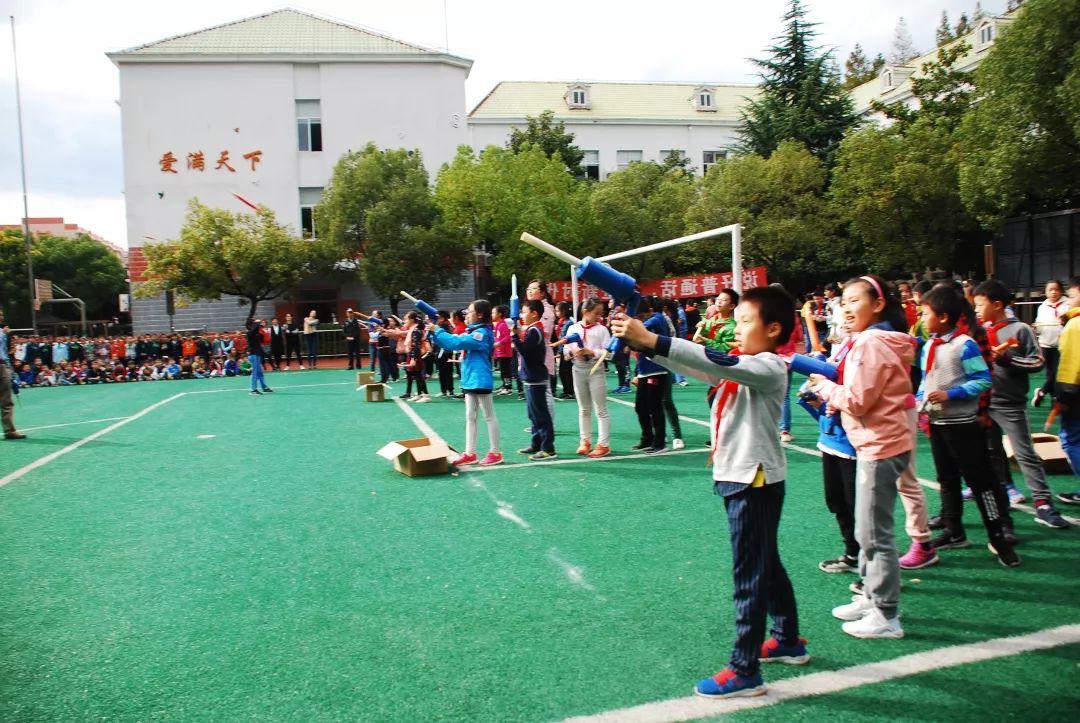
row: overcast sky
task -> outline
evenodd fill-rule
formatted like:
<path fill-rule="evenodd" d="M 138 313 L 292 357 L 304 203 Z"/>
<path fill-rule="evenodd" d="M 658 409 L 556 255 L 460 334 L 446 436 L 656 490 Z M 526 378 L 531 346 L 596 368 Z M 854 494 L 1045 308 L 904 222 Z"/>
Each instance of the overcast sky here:
<path fill-rule="evenodd" d="M 499 80 L 648 80 L 702 82 L 756 82 L 749 57 L 759 57 L 779 31 L 788 0 L 667 0 L 658 3 L 641 0 L 548 0 L 542 3 L 511 0 L 307 0 L 290 6 L 372 29 L 405 41 L 436 48 L 444 47 L 475 62 L 465 88 L 470 111 Z M 126 246 L 117 70 L 103 54 L 286 7 L 261 0 L 183 0 L 177 3 L 140 0 L 0 0 L 0 19 L 15 15 L 31 216 L 60 216 Z M 974 9 L 975 0 L 807 0 L 811 20 L 819 23 L 819 43 L 834 50 L 841 64 L 856 42 L 870 54 L 888 53 L 898 17 L 903 12 L 918 50 L 930 51 L 942 10 L 948 11 L 951 20 Z M 17 223 L 22 219 L 11 31 L 6 23 L 0 49 L 0 223 Z M 990 14 L 1002 12 L 1007 0 L 984 0 L 983 9 Z"/>

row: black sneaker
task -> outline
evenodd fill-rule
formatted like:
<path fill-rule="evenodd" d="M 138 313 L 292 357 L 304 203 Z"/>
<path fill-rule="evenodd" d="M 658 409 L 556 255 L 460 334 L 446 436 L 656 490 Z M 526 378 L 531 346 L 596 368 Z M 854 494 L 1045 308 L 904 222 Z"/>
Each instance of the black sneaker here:
<path fill-rule="evenodd" d="M 971 543 L 966 537 L 966 535 L 959 535 L 954 537 L 952 533 L 946 531 L 929 542 L 935 550 L 950 549 L 958 549 L 970 547 Z"/>
<path fill-rule="evenodd" d="M 1015 546 L 1020 545 L 1020 540 L 1016 535 L 1014 529 L 1011 525 L 1003 524 L 1002 529 L 1003 538 L 1008 545 Z"/>
<path fill-rule="evenodd" d="M 821 571 L 829 573 L 834 573 L 857 572 L 858 561 L 854 558 L 842 554 L 839 558 L 827 560 L 820 562 L 818 566 Z"/>
<path fill-rule="evenodd" d="M 650 449 L 652 448 L 652 444 L 642 443 L 632 446 L 631 449 L 633 451 L 640 451 Z"/>
<path fill-rule="evenodd" d="M 249 393 L 250 395 L 261 396 L 262 394 L 263 393 L 255 389 L 252 390 L 251 389 Z"/>
<path fill-rule="evenodd" d="M 1036 509 L 1035 521 L 1040 524 L 1056 529 L 1067 529 L 1071 526 L 1054 507 L 1048 503 L 1040 505 Z"/>
<path fill-rule="evenodd" d="M 1080 492 L 1071 492 L 1069 493 L 1058 493 L 1056 496 L 1060 502 L 1070 505 L 1080 505 Z"/>
<path fill-rule="evenodd" d="M 1004 544 L 996 546 L 992 543 L 988 543 L 987 547 L 997 558 L 1002 565 L 1008 567 L 1017 567 L 1021 565 L 1021 560 L 1015 551 L 1011 546 Z"/>
<path fill-rule="evenodd" d="M 644 454 L 648 455 L 652 455 L 661 454 L 667 451 L 666 446 L 654 447 L 651 446 L 644 449 Z"/>
<path fill-rule="evenodd" d="M 945 529 L 945 524 L 941 515 L 937 515 L 930 518 L 928 522 L 928 529 L 937 531 Z"/>
<path fill-rule="evenodd" d="M 518 449 L 518 453 L 525 455 L 532 455 L 536 454 L 539 450 L 531 447 L 524 447 L 526 448 Z"/>
<path fill-rule="evenodd" d="M 262 393 L 273 393 L 274 390 L 271 388 L 267 387 L 267 388 L 262 389 Z"/>

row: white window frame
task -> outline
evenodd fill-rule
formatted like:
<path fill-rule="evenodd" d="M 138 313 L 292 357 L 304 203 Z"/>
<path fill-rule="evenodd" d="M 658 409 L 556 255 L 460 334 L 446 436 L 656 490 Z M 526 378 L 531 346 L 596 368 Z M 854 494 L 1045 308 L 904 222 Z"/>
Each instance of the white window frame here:
<path fill-rule="evenodd" d="M 569 109 L 590 109 L 590 90 L 588 86 L 583 84 L 576 84 L 569 87 L 564 97 Z"/>
<path fill-rule="evenodd" d="M 595 180 L 599 180 L 601 176 L 600 173 L 600 154 L 598 150 L 584 150 L 581 165 L 583 169 L 586 173 L 586 177 Z M 588 172 L 588 168 L 595 168 L 595 176 L 590 176 Z M 594 163 L 590 163 L 589 160 L 594 160 Z M 593 153 L 592 157 L 589 156 Z"/>
<path fill-rule="evenodd" d="M 993 23 L 985 23 L 978 28 L 978 44 L 981 49 L 993 43 L 995 34 L 995 27 Z"/>
<path fill-rule="evenodd" d="M 694 90 L 693 103 L 696 110 L 700 112 L 716 112 L 717 110 L 715 89 L 707 86 L 702 86 Z"/>
<path fill-rule="evenodd" d="M 706 175 L 712 166 L 727 158 L 728 152 L 725 150 L 704 150 L 702 156 L 702 176 Z M 710 155 L 712 156 L 710 161 Z"/>
<path fill-rule="evenodd" d="M 643 161 L 643 152 L 640 150 L 618 150 L 616 153 L 616 166 L 617 170 L 621 170 L 629 166 L 631 163 Z M 623 154 L 637 154 L 637 158 L 632 158 Z"/>

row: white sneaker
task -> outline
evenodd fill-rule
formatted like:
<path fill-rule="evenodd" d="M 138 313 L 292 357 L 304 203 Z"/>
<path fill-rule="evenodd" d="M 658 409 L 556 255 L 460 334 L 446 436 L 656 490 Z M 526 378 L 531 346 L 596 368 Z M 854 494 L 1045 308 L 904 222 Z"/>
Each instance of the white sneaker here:
<path fill-rule="evenodd" d="M 414 399 L 415 403 L 427 403 L 432 401 L 430 395 L 426 394 L 420 395 Z"/>
<path fill-rule="evenodd" d="M 860 619 L 847 622 L 842 625 L 843 632 L 861 639 L 900 639 L 904 637 L 904 633 L 898 618 L 886 619 L 882 612 L 875 607 L 870 612 Z"/>
<path fill-rule="evenodd" d="M 846 621 L 855 621 L 860 619 L 872 611 L 877 609 L 871 600 L 863 595 L 854 597 L 853 602 L 833 608 L 832 615 L 836 618 Z"/>
<path fill-rule="evenodd" d="M 305 370 L 305 366 L 302 364 L 301 363 L 299 367 L 301 370 Z"/>
<path fill-rule="evenodd" d="M 685 445 L 684 440 L 676 438 L 672 442 L 672 448 L 675 450 L 679 450 L 684 449 Z"/>
<path fill-rule="evenodd" d="M 780 437 L 780 441 L 783 443 L 790 443 L 793 439 L 793 435 L 789 432 L 781 432 Z"/>

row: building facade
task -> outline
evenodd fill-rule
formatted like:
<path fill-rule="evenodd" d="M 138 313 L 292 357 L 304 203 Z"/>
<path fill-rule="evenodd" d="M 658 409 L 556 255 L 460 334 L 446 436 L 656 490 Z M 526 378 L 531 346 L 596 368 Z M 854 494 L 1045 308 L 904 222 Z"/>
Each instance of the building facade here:
<path fill-rule="evenodd" d="M 722 84 L 505 81 L 498 84 L 469 114 L 470 145 L 478 151 L 490 145 L 504 146 L 512 130 L 526 127 L 527 118 L 551 110 L 556 121 L 564 123 L 576 146 L 585 152 L 583 165 L 589 177 L 599 180 L 635 161 L 662 161 L 672 151 L 678 151 L 698 173 L 705 173 L 711 165 L 728 154 L 735 144 L 740 109 L 747 100 L 757 95 L 755 86 Z"/>
<path fill-rule="evenodd" d="M 134 285 L 145 279 L 144 246 L 178 238 L 191 197 L 211 206 L 243 211 L 247 202 L 274 210 L 279 221 L 306 235 L 313 231 L 315 207 L 340 155 L 371 142 L 382 148 L 417 148 L 432 176 L 468 139 L 465 105 L 465 83 L 472 61 L 397 40 L 356 27 L 290 9 L 286 9 L 108 54 L 119 70 L 130 276 Z M 169 319 L 163 298 L 133 300 L 132 312 L 136 333 L 175 328 L 235 329 L 242 325 L 247 310 L 233 299 L 191 304 Z M 292 301 L 260 307 L 259 315 L 296 311 L 297 303 L 319 310 L 321 319 L 342 315 L 345 308 L 376 303 L 357 282 L 340 289 L 314 279 L 297 290 Z"/>
<path fill-rule="evenodd" d="M 127 256 L 126 251 L 118 245 L 74 223 L 67 223 L 63 217 L 33 217 L 23 220 L 29 228 L 30 234 L 35 237 L 45 235 L 66 238 L 75 238 L 79 236 L 85 236 L 101 244 L 120 259 L 126 266 Z M 0 224 L 0 231 L 14 230 L 21 234 L 24 229 L 23 223 L 18 224 Z"/>

